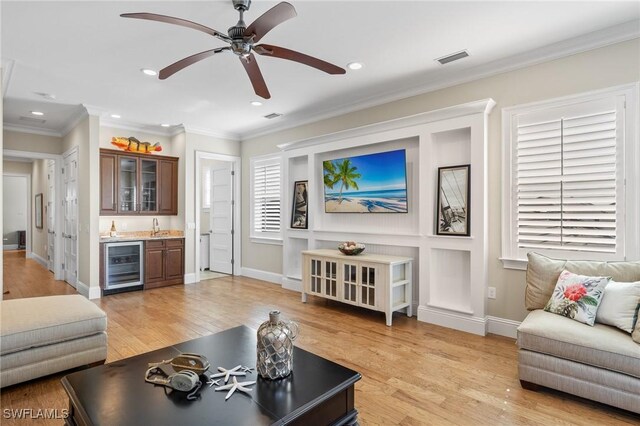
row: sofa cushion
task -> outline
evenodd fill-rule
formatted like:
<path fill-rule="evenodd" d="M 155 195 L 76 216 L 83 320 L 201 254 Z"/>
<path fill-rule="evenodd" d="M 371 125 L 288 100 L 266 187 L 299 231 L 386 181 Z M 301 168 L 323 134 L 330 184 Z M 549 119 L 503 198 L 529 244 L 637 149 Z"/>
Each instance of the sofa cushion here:
<path fill-rule="evenodd" d="M 629 335 L 614 327 L 596 323 L 593 327 L 541 310 L 535 310 L 528 315 L 518 328 L 518 348 L 554 356 L 610 370 L 640 378 L 640 345 L 634 342 Z"/>
<path fill-rule="evenodd" d="M 637 313 L 640 306 L 640 281 L 629 283 L 618 282 L 611 280 L 604 290 L 603 296 L 596 315 L 596 322 L 617 327 L 628 333 L 632 333 L 637 317 Z"/>
<path fill-rule="evenodd" d="M 0 325 L 0 334 L 2 342 L 0 351 L 2 355 L 31 348 L 74 339 L 106 331 L 106 314 L 94 304 L 81 295 L 65 295 L 8 300 L 1 302 Z"/>
<path fill-rule="evenodd" d="M 639 344 L 640 344 L 640 311 L 636 313 L 638 314 L 638 316 L 636 322 L 635 328 L 632 334 L 632 339 Z"/>
<path fill-rule="evenodd" d="M 560 274 L 565 269 L 576 274 L 592 276 L 608 276 L 618 282 L 632 282 L 640 280 L 640 261 L 628 262 L 569 261 L 550 258 L 534 252 L 527 253 L 528 261 L 526 277 L 525 305 L 528 310 L 543 309 L 550 298 L 552 294 Z"/>
<path fill-rule="evenodd" d="M 578 275 L 565 270 L 560 275 L 552 296 L 543 310 L 561 315 L 592 326 L 596 318 L 596 313 L 606 287 L 610 281 L 610 277 L 593 277 L 582 275 Z"/>

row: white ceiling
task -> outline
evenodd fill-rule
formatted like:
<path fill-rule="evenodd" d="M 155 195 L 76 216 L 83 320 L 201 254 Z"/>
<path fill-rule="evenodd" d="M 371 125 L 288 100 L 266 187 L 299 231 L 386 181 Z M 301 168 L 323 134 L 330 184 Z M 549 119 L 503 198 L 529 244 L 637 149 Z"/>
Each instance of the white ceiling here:
<path fill-rule="evenodd" d="M 364 62 L 364 69 L 336 77 L 290 61 L 256 56 L 272 96 L 261 108 L 249 105 L 257 98 L 239 61 L 233 54 L 221 54 L 196 64 L 163 81 L 141 74 L 140 68 L 160 69 L 177 60 L 206 49 L 223 46 L 223 42 L 197 31 L 162 23 L 120 18 L 118 14 L 130 12 L 153 12 L 192 20 L 224 32 L 237 21 L 237 14 L 229 1 L 105 1 L 63 2 L 1 1 L 2 65 L 10 70 L 4 96 L 4 122 L 12 126 L 25 125 L 18 119 L 36 109 L 44 111 L 46 123 L 31 126 L 60 134 L 77 115 L 80 104 L 91 106 L 107 118 L 112 112 L 122 115 L 120 120 L 160 131 L 159 123 L 181 124 L 188 128 L 242 138 L 280 127 L 286 127 L 395 97 L 406 96 L 496 68 L 509 66 L 509 60 L 534 60 L 553 51 L 544 48 L 555 44 L 557 52 L 580 50 L 580 39 L 592 47 L 611 34 L 621 39 L 639 35 L 640 3 L 636 1 L 616 2 L 535 2 L 325 1 L 291 0 L 299 15 L 275 28 L 261 41 L 297 50 L 342 66 L 353 61 Z M 254 1 L 244 20 L 248 24 L 278 2 Z M 464 49 L 472 56 L 443 67 L 433 59 Z M 285 115 L 270 121 L 262 116 L 276 111 Z M 56 100 L 46 100 L 35 92 L 55 94 Z"/>

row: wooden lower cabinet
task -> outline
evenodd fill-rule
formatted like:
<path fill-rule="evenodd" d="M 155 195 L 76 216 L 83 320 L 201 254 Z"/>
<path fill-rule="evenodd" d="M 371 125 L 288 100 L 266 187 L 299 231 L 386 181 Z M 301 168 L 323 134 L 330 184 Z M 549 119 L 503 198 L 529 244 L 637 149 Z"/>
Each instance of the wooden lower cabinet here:
<path fill-rule="evenodd" d="M 145 250 L 144 289 L 148 289 L 180 284 L 184 284 L 184 239 L 178 239 L 152 240 L 145 241 Z"/>

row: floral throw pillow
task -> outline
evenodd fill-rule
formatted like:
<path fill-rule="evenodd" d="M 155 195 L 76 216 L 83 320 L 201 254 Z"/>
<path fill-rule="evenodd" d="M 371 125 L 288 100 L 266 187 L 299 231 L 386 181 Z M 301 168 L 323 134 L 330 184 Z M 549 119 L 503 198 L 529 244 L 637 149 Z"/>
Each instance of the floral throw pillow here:
<path fill-rule="evenodd" d="M 612 278 L 610 277 L 592 277 L 580 275 L 564 270 L 559 277 L 552 295 L 544 309 L 546 311 L 564 316 L 589 325 L 593 326 L 595 320 L 598 307 L 602 298 L 604 289 Z"/>

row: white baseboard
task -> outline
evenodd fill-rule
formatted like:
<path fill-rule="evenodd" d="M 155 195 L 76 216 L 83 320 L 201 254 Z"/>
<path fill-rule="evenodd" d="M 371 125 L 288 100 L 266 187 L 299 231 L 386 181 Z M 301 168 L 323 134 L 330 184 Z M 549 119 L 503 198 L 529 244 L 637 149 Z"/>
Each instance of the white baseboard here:
<path fill-rule="evenodd" d="M 3 250 L 14 250 L 18 249 L 18 244 L 7 244 L 3 245 Z"/>
<path fill-rule="evenodd" d="M 282 277 L 282 288 L 298 292 L 302 292 L 302 282 L 299 280 L 286 277 Z"/>
<path fill-rule="evenodd" d="M 196 283 L 196 273 L 189 273 L 184 275 L 184 284 L 191 284 Z"/>
<path fill-rule="evenodd" d="M 487 332 L 490 333 L 508 337 L 513 338 L 517 338 L 517 329 L 521 322 L 492 316 L 487 316 Z"/>
<path fill-rule="evenodd" d="M 247 277 L 265 281 L 277 284 L 282 285 L 283 281 L 283 278 L 281 274 L 274 273 L 255 269 L 243 267 L 241 269 L 241 275 Z"/>
<path fill-rule="evenodd" d="M 434 309 L 426 306 L 418 306 L 417 313 L 417 320 L 430 323 L 482 336 L 486 335 L 486 318 L 474 317 L 462 314 Z"/>
<path fill-rule="evenodd" d="M 44 267 L 48 269 L 48 261 L 43 258 L 35 253 L 33 252 L 29 252 L 31 253 L 27 253 L 26 257 L 34 259 L 36 261 Z"/>
<path fill-rule="evenodd" d="M 76 290 L 82 295 L 90 299 L 97 299 L 101 298 L 101 291 L 99 286 L 89 286 L 82 282 L 78 280 L 76 286 Z"/>

